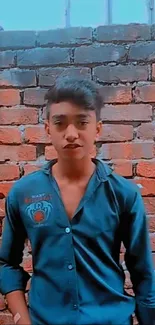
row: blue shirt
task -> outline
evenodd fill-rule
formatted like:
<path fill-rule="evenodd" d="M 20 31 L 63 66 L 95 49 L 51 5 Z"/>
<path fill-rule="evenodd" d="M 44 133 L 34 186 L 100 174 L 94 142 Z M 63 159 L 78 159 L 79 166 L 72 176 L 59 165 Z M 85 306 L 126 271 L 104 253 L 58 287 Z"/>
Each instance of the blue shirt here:
<path fill-rule="evenodd" d="M 63 325 L 71 324 L 84 325 L 131 325 L 131 316 L 135 312 L 141 325 L 155 325 L 155 289 L 153 265 L 145 212 L 142 199 L 137 187 L 129 181 L 114 173 L 102 161 L 95 159 L 96 169 L 88 184 L 85 194 L 80 203 L 72 220 L 68 219 L 57 184 L 52 174 L 52 166 L 56 161 L 52 161 L 44 168 L 20 179 L 12 188 L 6 200 L 6 215 L 0 254 L 0 289 L 3 295 L 15 290 L 24 290 L 29 276 L 20 265 L 22 261 L 22 255 L 25 238 L 29 238 L 32 246 L 33 266 L 33 272 L 29 297 L 29 308 L 32 324 Z M 121 242 L 125 244 L 126 250 L 125 261 L 131 276 L 135 297 L 128 295 L 124 289 L 124 272 L 119 259 Z"/>

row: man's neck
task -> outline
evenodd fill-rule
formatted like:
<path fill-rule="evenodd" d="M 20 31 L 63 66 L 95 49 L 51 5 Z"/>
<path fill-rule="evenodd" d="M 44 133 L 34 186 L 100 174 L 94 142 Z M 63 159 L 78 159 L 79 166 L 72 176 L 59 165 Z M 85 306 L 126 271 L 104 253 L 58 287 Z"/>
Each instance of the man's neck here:
<path fill-rule="evenodd" d="M 57 179 L 61 180 L 62 179 L 71 182 L 76 182 L 84 180 L 90 177 L 93 173 L 95 169 L 95 165 L 92 161 L 91 158 L 88 157 L 83 159 L 75 161 L 69 161 L 58 159 L 58 162 L 53 166 L 52 170 L 53 176 Z"/>

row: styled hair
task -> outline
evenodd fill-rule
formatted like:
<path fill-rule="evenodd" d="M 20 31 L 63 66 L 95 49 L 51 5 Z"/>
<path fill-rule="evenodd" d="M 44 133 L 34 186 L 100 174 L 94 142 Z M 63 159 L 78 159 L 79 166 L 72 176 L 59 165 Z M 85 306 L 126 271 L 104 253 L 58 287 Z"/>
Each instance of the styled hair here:
<path fill-rule="evenodd" d="M 97 120 L 97 122 L 100 118 L 100 112 L 103 105 L 103 101 L 98 89 L 98 88 L 95 82 L 85 79 L 77 78 L 61 77 L 63 78 L 58 78 L 55 83 L 48 91 L 45 96 L 45 100 L 47 101 L 46 108 L 46 118 L 49 119 L 50 111 L 50 106 L 54 103 L 60 103 L 65 101 L 70 102 L 78 106 L 82 109 L 87 110 L 95 111 Z"/>

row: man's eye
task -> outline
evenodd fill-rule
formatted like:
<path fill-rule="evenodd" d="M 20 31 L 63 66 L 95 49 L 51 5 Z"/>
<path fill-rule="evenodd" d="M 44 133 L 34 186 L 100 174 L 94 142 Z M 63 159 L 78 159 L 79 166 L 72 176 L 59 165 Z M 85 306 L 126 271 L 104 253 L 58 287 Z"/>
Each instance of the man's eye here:
<path fill-rule="evenodd" d="M 63 124 L 62 123 L 61 121 L 55 121 L 54 124 L 59 126 Z"/>
<path fill-rule="evenodd" d="M 87 121 L 86 121 L 82 121 L 78 123 L 82 126 L 89 124 L 88 123 Z"/>

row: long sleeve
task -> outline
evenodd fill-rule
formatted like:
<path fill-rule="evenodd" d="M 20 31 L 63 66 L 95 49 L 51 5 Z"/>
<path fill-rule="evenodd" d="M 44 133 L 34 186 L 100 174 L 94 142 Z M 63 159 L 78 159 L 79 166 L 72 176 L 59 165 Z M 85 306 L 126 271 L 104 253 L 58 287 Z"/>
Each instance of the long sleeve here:
<path fill-rule="evenodd" d="M 30 277 L 28 273 L 24 271 L 24 270 L 20 265 L 22 261 L 24 245 L 26 237 L 26 233 L 22 223 L 20 217 L 17 200 L 16 201 L 17 195 L 13 188 L 9 194 L 6 200 L 6 215 L 5 219 L 3 232 L 2 237 L 2 243 L 0 249 L 0 292 L 5 295 L 10 292 L 18 290 L 23 290 L 24 292 L 28 280 Z"/>
<path fill-rule="evenodd" d="M 130 274 L 136 301 L 136 315 L 140 325 L 155 325 L 155 275 L 152 256 L 146 215 L 144 206 L 142 198 L 140 194 L 137 189 L 137 191 L 134 196 L 134 200 L 130 201 L 127 205 L 126 213 L 124 216 L 123 236 L 123 240 L 126 250 L 125 259 L 126 265 L 128 269 Z"/>

